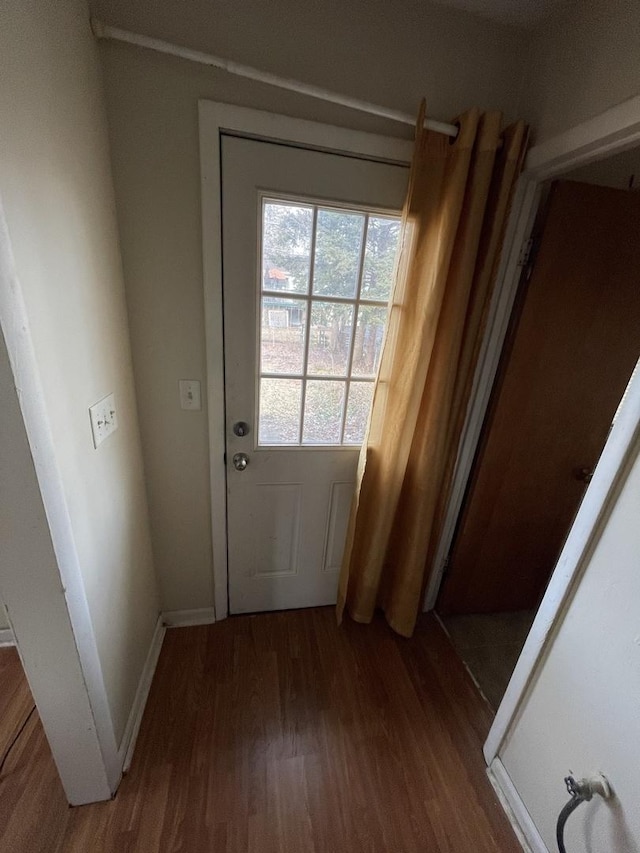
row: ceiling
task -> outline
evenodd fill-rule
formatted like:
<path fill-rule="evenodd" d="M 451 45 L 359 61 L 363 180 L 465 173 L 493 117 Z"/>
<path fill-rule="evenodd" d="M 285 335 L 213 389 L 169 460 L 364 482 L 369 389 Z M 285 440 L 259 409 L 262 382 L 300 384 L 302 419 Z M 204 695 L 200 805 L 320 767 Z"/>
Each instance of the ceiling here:
<path fill-rule="evenodd" d="M 510 24 L 532 29 L 541 23 L 555 11 L 564 6 L 568 6 L 572 0 L 435 0 L 438 4 L 453 7 L 477 14 L 505 24 Z"/>

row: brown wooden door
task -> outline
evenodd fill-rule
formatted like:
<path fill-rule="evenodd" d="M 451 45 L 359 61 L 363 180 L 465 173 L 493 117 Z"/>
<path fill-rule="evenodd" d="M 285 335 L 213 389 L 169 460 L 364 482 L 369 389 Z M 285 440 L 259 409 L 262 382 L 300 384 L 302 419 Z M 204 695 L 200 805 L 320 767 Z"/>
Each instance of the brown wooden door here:
<path fill-rule="evenodd" d="M 640 352 L 640 194 L 563 180 L 552 187 L 541 244 L 534 270 L 520 302 L 519 317 L 505 354 L 474 472 L 438 604 L 441 613 L 501 612 L 537 607 L 586 487 L 577 472 L 594 467 L 603 448 L 614 414 Z"/>

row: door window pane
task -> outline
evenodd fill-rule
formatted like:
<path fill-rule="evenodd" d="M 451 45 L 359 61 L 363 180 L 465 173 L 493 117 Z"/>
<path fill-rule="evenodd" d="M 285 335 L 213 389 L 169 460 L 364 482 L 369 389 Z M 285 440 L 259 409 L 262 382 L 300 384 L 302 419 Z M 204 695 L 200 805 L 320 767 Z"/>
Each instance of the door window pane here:
<path fill-rule="evenodd" d="M 316 301 L 312 302 L 308 364 L 308 374 L 345 376 L 348 370 L 348 364 L 352 331 L 354 310 L 353 305 Z"/>
<path fill-rule="evenodd" d="M 387 302 L 390 297 L 393 280 L 393 276 L 400 232 L 400 220 L 384 217 L 369 216 L 368 222 L 362 281 L 361 298 Z"/>
<path fill-rule="evenodd" d="M 313 290 L 314 294 L 351 298 L 356 297 L 365 218 L 362 214 L 320 209 L 317 216 Z"/>
<path fill-rule="evenodd" d="M 303 444 L 340 444 L 345 388 L 346 382 L 314 380 L 307 380 L 306 391 L 303 433 Z"/>
<path fill-rule="evenodd" d="M 279 202 L 265 201 L 263 205 L 262 270 L 262 290 L 308 293 L 313 219 L 313 207 Z"/>
<path fill-rule="evenodd" d="M 259 444 L 266 445 L 299 444 L 299 435 L 302 394 L 302 380 L 262 378 L 260 384 L 259 433 Z"/>
<path fill-rule="evenodd" d="M 306 320 L 307 304 L 305 300 L 284 299 L 274 295 L 262 296 L 261 351 L 261 372 L 268 373 L 302 374 L 304 362 L 304 345 L 306 329 Z"/>
<path fill-rule="evenodd" d="M 351 382 L 350 387 L 346 413 L 343 443 L 348 444 L 361 444 L 363 440 L 371 406 L 374 386 L 374 382 Z"/>
<path fill-rule="evenodd" d="M 387 307 L 360 306 L 358 312 L 358 319 L 355 332 L 354 349 L 352 368 L 352 376 L 375 376 L 378 369 L 387 318 Z"/>
<path fill-rule="evenodd" d="M 260 280 L 258 445 L 360 445 L 365 434 L 382 348 L 401 226 L 399 216 L 323 207 L 288 200 L 264 199 L 262 207 L 262 262 Z"/>

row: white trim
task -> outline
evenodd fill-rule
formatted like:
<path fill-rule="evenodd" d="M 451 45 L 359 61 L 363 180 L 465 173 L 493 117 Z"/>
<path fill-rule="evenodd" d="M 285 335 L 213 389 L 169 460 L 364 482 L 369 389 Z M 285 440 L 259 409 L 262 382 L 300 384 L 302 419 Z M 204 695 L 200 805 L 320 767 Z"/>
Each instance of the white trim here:
<path fill-rule="evenodd" d="M 504 810 L 525 853 L 550 853 L 537 829 L 524 803 L 500 759 L 495 759 L 487 770 L 487 774 Z"/>
<path fill-rule="evenodd" d="M 631 377 L 624 401 L 620 408 L 593 476 L 559 558 L 527 639 L 493 723 L 483 750 L 488 765 L 496 757 L 551 638 L 551 634 L 578 582 L 591 547 L 608 515 L 640 428 L 640 374 Z M 525 180 L 539 186 L 543 180 L 557 176 L 589 160 L 601 159 L 628 148 L 637 140 L 640 129 L 640 96 L 614 108 L 531 150 L 525 163 Z"/>
<path fill-rule="evenodd" d="M 496 757 L 542 656 L 550 641 L 552 632 L 574 592 L 594 546 L 612 509 L 626 472 L 627 463 L 636 449 L 640 434 L 640 371 L 630 381 L 625 399 L 621 407 L 561 553 L 529 634 L 493 723 L 483 750 L 488 764 Z"/>
<path fill-rule="evenodd" d="M 218 68 L 228 73 L 320 100 L 415 127 L 416 116 L 335 92 L 291 78 L 286 78 L 218 56 L 189 48 L 106 24 L 91 17 L 91 25 L 96 38 L 113 40 L 133 45 L 207 66 Z M 432 120 L 427 118 L 424 123 L 425 128 L 456 138 L 459 129 L 454 125 Z"/>
<path fill-rule="evenodd" d="M 105 685 L 73 534 L 71 522 L 32 341 L 28 319 L 3 209 L 0 200 L 0 322 L 12 373 L 12 379 L 30 452 L 28 466 L 32 464 L 41 500 L 34 512 L 44 511 L 49 530 L 24 545 L 29 555 L 20 561 L 7 560 L 3 575 L 4 594 L 17 644 L 68 800 L 73 805 L 109 799 L 120 783 L 121 769 Z M 54 629 L 50 633 L 65 652 L 58 668 L 58 683 L 53 687 L 43 663 L 57 648 L 42 649 L 40 638 L 24 627 L 36 623 L 38 618 L 53 621 Z M 48 583 L 54 574 L 62 595 L 63 606 L 57 601 L 47 606 L 42 599 L 44 578 Z M 52 550 L 56 565 L 50 566 L 35 556 L 39 543 L 44 547 Z M 59 691 L 65 689 L 69 704 L 65 720 L 59 714 Z"/>
<path fill-rule="evenodd" d="M 220 134 L 224 131 L 237 135 L 284 143 L 388 162 L 407 164 L 411 161 L 413 144 L 406 140 L 376 135 L 250 109 L 201 100 L 199 104 L 201 181 L 202 193 L 203 262 L 208 406 L 212 536 L 215 614 L 218 621 L 228 615 L 227 584 L 226 471 L 224 462 L 225 444 L 224 387 L 223 362 L 221 203 L 220 164 Z"/>
<path fill-rule="evenodd" d="M 0 629 L 0 647 L 16 646 L 15 638 L 13 632 L 11 628 Z"/>
<path fill-rule="evenodd" d="M 132 760 L 142 719 L 161 650 L 166 630 L 161 616 L 159 614 L 133 702 L 119 749 L 119 757 L 122 767 L 122 773 L 128 773 Z"/>
<path fill-rule="evenodd" d="M 600 160 L 633 147 L 640 143 L 640 96 L 636 96 L 609 109 L 603 113 L 564 132 L 532 148 L 527 157 L 525 164 L 525 171 L 528 176 L 539 181 L 557 176 L 569 170 L 596 160 Z"/>
<path fill-rule="evenodd" d="M 127 773 L 131 765 L 141 724 L 167 628 L 194 626 L 211 624 L 215 622 L 214 608 L 201 608 L 201 609 L 161 612 L 158 617 L 138 686 L 119 749 L 119 755 L 122 765 L 122 774 Z"/>
<path fill-rule="evenodd" d="M 186 627 L 213 624 L 216 620 L 216 616 L 214 608 L 203 608 L 187 610 L 165 611 L 161 613 L 162 624 L 165 628 Z"/>

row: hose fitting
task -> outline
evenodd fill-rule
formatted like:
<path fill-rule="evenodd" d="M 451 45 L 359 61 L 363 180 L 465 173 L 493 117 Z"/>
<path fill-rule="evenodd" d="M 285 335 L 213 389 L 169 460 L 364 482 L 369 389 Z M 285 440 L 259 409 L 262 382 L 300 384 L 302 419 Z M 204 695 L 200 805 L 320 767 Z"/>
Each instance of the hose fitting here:
<path fill-rule="evenodd" d="M 581 803 L 590 801 L 596 794 L 608 800 L 612 795 L 611 788 L 607 779 L 603 774 L 597 773 L 588 778 L 577 780 L 571 775 L 565 777 L 564 781 L 571 798 L 562 809 L 558 817 L 556 829 L 556 836 L 559 853 L 566 853 L 564 842 L 564 827 L 569 817 Z"/>

